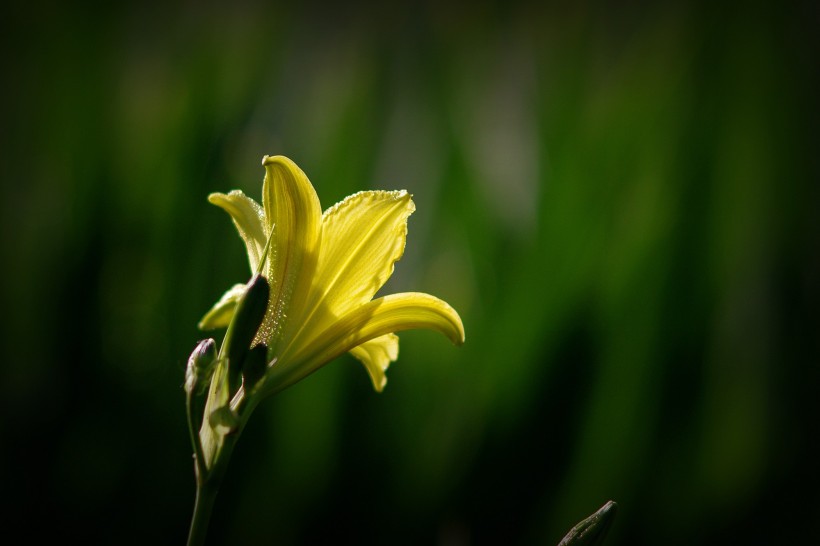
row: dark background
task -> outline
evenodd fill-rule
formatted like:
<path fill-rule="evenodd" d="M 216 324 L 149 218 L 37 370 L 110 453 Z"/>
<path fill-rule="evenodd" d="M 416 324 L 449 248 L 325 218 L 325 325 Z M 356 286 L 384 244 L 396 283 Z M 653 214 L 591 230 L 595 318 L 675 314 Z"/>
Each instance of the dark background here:
<path fill-rule="evenodd" d="M 468 343 L 458 349 L 431 332 L 406 332 L 384 394 L 373 393 L 366 373 L 348 355 L 259 407 L 239 443 L 212 520 L 211 544 L 556 544 L 572 525 L 612 498 L 621 505 L 607 544 L 797 544 L 817 541 L 820 248 L 816 34 L 820 28 L 817 4 L 746 4 L 737 9 L 666 3 L 423 3 L 376 9 L 346 4 L 183 3 L 153 7 L 135 2 L 94 5 L 28 3 L 2 8 L 0 137 L 2 185 L 2 324 L 0 488 L 4 532 L 22 531 L 31 544 L 61 537 L 106 544 L 184 544 L 193 503 L 194 484 L 181 389 L 185 359 L 202 335 L 194 325 L 224 290 L 248 276 L 243 247 L 226 215 L 206 202 L 207 193 L 238 188 L 259 199 L 264 154 L 286 154 L 306 170 L 325 207 L 360 189 L 408 189 L 417 201 L 404 257 L 386 291 L 427 291 L 449 301 L 463 317 Z"/>

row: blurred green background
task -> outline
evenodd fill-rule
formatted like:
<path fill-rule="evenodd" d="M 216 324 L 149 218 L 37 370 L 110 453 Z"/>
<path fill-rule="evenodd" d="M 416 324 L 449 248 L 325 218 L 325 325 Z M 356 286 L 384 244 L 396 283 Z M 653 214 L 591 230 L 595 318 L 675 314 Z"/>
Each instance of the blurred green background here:
<path fill-rule="evenodd" d="M 259 407 L 238 445 L 211 524 L 211 544 L 557 544 L 569 527 L 613 498 L 621 507 L 606 544 L 803 544 L 817 536 L 818 441 L 820 225 L 818 181 L 816 3 L 777 8 L 760 3 L 729 11 L 706 4 L 431 2 L 374 9 L 342 4 L 183 3 L 153 7 L 134 2 L 113 5 L 25 4 L 2 9 L 2 268 L 3 342 L 0 470 L 5 528 L 23 530 L 33 543 L 60 537 L 107 544 L 183 544 L 193 504 L 194 482 L 183 407 L 183 365 L 201 334 L 195 323 L 226 288 L 248 277 L 243 247 L 226 215 L 206 202 L 207 193 L 238 188 L 259 199 L 264 154 L 287 154 L 310 176 L 325 207 L 360 189 L 408 189 L 415 197 L 407 249 L 385 291 L 420 290 L 440 296 L 461 312 L 468 339 L 460 349 L 431 332 L 405 332 L 385 393 L 375 394 L 362 368 L 348 355 Z"/>

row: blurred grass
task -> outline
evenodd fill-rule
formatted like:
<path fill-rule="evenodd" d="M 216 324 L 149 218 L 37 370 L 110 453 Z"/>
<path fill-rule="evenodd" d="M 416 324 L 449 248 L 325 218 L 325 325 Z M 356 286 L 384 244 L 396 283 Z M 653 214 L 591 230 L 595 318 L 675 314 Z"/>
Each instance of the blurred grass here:
<path fill-rule="evenodd" d="M 309 174 L 325 207 L 362 188 L 408 189 L 416 201 L 405 255 L 385 291 L 422 290 L 443 297 L 462 313 L 468 344 L 456 350 L 434 334 L 407 332 L 384 395 L 372 394 L 366 374 L 347 356 L 259 408 L 239 446 L 212 525 L 212 543 L 555 544 L 572 525 L 612 498 L 621 507 L 607 544 L 793 543 L 811 537 L 818 445 L 809 416 L 816 412 L 818 261 L 815 41 L 806 34 L 818 20 L 815 6 L 794 6 L 788 11 L 752 4 L 739 11 L 669 4 L 616 7 L 479 3 L 467 10 L 452 3 L 371 11 L 309 3 L 301 6 L 112 6 L 90 10 L 68 5 L 4 7 L 2 124 L 4 364 L 2 479 L 6 515 L 47 514 L 53 525 L 29 528 L 31 539 L 67 536 L 105 543 L 182 543 L 194 497 L 181 394 L 183 363 L 199 337 L 195 322 L 224 289 L 248 275 L 241 244 L 221 211 L 206 204 L 207 193 L 238 188 L 259 197 L 263 154 L 288 154 Z"/>

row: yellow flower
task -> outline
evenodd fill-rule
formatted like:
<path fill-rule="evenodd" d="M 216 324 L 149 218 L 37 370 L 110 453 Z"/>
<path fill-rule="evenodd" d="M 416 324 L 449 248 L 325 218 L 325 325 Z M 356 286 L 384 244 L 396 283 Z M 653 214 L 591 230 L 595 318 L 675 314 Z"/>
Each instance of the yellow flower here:
<path fill-rule="evenodd" d="M 253 342 L 254 347 L 263 344 L 267 347 L 267 366 L 262 378 L 241 396 L 258 398 L 287 388 L 343 353 L 349 352 L 364 364 L 377 391 L 382 391 L 386 382 L 385 370 L 398 357 L 398 331 L 421 328 L 437 330 L 457 344 L 464 343 L 464 329 L 458 313 L 444 301 L 424 293 L 400 293 L 372 299 L 392 273 L 404 250 L 408 216 L 416 209 L 407 191 L 363 191 L 350 196 L 322 213 L 319 199 L 306 175 L 289 158 L 264 156 L 263 163 L 265 170 L 261 206 L 239 190 L 209 195 L 209 201 L 225 210 L 231 217 L 246 246 L 251 272 L 260 271 L 270 284 L 270 298 L 265 316 Z M 246 291 L 246 285 L 236 285 L 228 291 L 200 322 L 200 329 L 210 329 L 228 326 L 238 303 Z"/>
<path fill-rule="evenodd" d="M 285 389 L 347 351 L 364 364 L 377 391 L 381 391 L 386 384 L 385 370 L 398 357 L 398 330 L 425 328 L 440 331 L 456 344 L 464 343 L 464 329 L 459 315 L 446 302 L 424 293 L 400 293 L 372 299 L 388 279 L 404 251 L 408 218 L 415 208 L 407 191 L 363 191 L 350 196 L 322 213 L 319 199 L 306 176 L 289 158 L 265 156 L 262 206 L 239 191 L 210 194 L 209 201 L 228 212 L 245 244 L 253 277 L 246 285 L 236 285 L 225 293 L 198 325 L 203 329 L 228 327 L 218 355 L 212 339 L 200 341 L 189 359 L 185 383 L 187 421 L 194 454 L 197 495 L 188 544 L 201 544 L 215 498 L 233 449 L 256 404 L 265 396 Z M 198 403 L 205 386 L 208 390 L 202 417 L 198 418 Z"/>

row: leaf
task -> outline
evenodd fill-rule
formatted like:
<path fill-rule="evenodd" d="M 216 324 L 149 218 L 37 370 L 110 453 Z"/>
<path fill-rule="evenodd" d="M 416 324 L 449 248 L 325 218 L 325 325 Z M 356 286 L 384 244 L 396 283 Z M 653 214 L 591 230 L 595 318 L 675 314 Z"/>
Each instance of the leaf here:
<path fill-rule="evenodd" d="M 615 514 L 617 510 L 617 504 L 609 500 L 606 504 L 593 514 L 573 527 L 562 540 L 558 546 L 599 546 L 601 545 L 614 519 Z"/>

